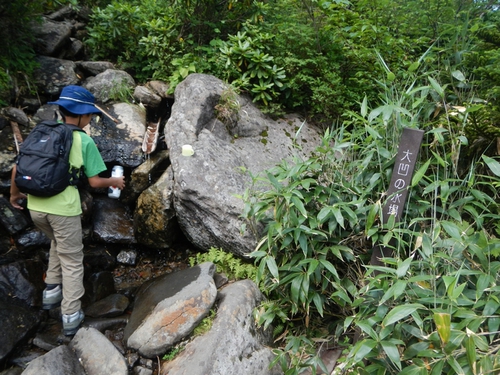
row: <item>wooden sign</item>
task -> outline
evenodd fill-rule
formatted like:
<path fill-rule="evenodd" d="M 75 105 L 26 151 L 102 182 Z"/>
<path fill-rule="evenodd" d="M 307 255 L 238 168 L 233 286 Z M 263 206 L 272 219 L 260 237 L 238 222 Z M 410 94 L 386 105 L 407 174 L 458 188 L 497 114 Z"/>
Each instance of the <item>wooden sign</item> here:
<path fill-rule="evenodd" d="M 398 150 L 391 180 L 390 185 L 386 194 L 387 198 L 382 213 L 382 221 L 385 225 L 393 214 L 396 222 L 400 221 L 406 202 L 414 170 L 424 133 L 424 131 L 417 129 L 404 128 Z M 392 256 L 392 250 L 379 246 L 374 246 L 371 261 L 371 265 L 382 265 L 380 259 L 384 257 Z"/>

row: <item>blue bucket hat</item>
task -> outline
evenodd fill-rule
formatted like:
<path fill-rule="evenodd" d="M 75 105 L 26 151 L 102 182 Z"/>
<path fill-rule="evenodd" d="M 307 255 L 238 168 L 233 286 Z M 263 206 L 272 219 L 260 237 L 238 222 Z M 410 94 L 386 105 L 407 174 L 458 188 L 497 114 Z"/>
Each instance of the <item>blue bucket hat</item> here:
<path fill-rule="evenodd" d="M 101 111 L 95 107 L 95 99 L 94 95 L 84 88 L 80 86 L 72 85 L 64 87 L 62 91 L 58 100 L 54 102 L 48 102 L 48 104 L 53 104 L 58 105 L 64 108 L 68 111 L 75 114 L 80 115 L 90 114 L 95 113 L 101 113 Z"/>

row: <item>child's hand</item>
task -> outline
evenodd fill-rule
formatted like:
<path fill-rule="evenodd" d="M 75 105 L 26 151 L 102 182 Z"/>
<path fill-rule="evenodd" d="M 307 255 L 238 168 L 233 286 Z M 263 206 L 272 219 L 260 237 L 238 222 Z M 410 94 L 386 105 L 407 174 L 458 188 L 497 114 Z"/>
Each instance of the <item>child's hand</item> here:
<path fill-rule="evenodd" d="M 24 208 L 20 205 L 19 201 L 27 198 L 26 195 L 20 192 L 19 193 L 11 194 L 10 198 L 10 202 L 13 207 L 17 209 L 23 210 Z"/>
<path fill-rule="evenodd" d="M 122 191 L 125 186 L 125 177 L 123 176 L 119 177 L 112 177 L 109 179 L 113 182 L 110 186 L 116 187 L 120 189 Z"/>

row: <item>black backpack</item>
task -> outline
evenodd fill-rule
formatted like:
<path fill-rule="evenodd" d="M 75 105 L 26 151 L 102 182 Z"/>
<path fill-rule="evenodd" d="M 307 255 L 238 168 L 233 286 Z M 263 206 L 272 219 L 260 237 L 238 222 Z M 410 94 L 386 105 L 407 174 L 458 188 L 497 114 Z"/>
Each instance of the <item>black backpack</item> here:
<path fill-rule="evenodd" d="M 35 127 L 20 146 L 20 150 L 16 162 L 16 170 L 15 183 L 21 192 L 42 197 L 49 197 L 57 194 L 63 191 L 70 185 L 78 185 L 78 180 L 79 170 L 72 168 L 70 171 L 69 157 L 73 139 L 73 131 L 84 131 L 74 125 L 59 123 L 55 121 L 43 121 L 38 124 Z"/>

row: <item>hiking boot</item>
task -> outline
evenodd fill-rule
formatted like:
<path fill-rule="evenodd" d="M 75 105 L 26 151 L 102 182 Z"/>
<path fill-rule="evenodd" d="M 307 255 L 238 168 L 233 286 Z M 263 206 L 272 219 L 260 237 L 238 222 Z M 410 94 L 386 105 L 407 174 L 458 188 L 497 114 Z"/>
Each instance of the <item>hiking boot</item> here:
<path fill-rule="evenodd" d="M 62 294 L 62 290 L 61 285 L 57 284 L 47 284 L 46 288 L 43 292 L 43 296 L 42 309 L 47 310 L 60 306 L 63 297 Z"/>
<path fill-rule="evenodd" d="M 63 314 L 62 316 L 63 330 L 63 334 L 66 336 L 70 336 L 76 334 L 76 333 L 80 327 L 82 322 L 83 322 L 85 316 L 82 310 L 78 310 L 78 311 L 72 314 Z"/>

